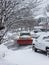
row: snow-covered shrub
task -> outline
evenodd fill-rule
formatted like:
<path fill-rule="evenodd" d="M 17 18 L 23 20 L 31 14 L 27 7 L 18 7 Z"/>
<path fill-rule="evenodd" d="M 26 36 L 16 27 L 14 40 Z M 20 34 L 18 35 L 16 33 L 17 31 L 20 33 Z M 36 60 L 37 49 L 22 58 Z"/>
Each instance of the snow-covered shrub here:
<path fill-rule="evenodd" d="M 8 49 L 7 48 L 5 45 L 1 44 L 0 47 L 0 58 L 3 58 L 5 56 Z"/>

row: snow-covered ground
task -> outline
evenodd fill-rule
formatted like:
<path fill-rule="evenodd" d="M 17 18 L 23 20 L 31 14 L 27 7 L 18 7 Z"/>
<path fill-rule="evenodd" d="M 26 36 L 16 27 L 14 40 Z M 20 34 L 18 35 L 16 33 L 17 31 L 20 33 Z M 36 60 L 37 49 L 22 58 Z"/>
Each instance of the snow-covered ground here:
<path fill-rule="evenodd" d="M 46 56 L 46 55 L 39 53 L 34 52 L 31 47 L 27 46 L 29 47 L 18 49 L 20 50 L 15 50 L 15 51 L 5 48 L 7 47 L 3 45 L 2 44 L 0 48 L 4 48 L 1 50 L 3 51 L 5 52 L 2 54 L 6 53 L 5 56 L 1 58 L 0 56 L 0 65 L 49 65 L 49 57 Z M 3 49 L 4 49 L 5 50 L 3 50 Z M 1 51 L 1 53 L 2 53 L 2 52 Z"/>
<path fill-rule="evenodd" d="M 10 50 L 3 44 L 1 44 L 0 47 L 0 65 L 15 65 L 13 63 L 9 62 L 5 59 L 3 58 L 9 53 L 6 53 Z"/>
<path fill-rule="evenodd" d="M 4 43 L 0 45 L 0 65 L 49 65 L 49 57 L 45 55 L 45 52 L 44 54 L 42 53 L 37 52 L 37 53 L 32 50 L 32 45 L 24 46 L 19 47 L 15 46 L 13 46 L 11 45 L 15 44 L 13 43 L 15 42 L 11 43 L 11 41 L 10 40 L 13 40 L 11 39 L 9 40 L 9 36 L 10 37 L 12 37 L 14 33 L 8 32 L 6 36 L 5 34 L 4 40 L 5 39 L 7 38 L 9 42 L 7 42 L 7 39 L 4 45 Z M 8 45 L 9 43 L 9 46 L 13 47 L 8 49 Z M 11 49 L 14 48 L 16 49 L 14 50 Z M 5 45 L 6 43 L 7 45 Z M 18 48 L 18 49 L 17 50 L 17 48 Z"/>
<path fill-rule="evenodd" d="M 34 52 L 31 48 L 29 49 L 22 49 L 15 51 L 9 51 L 5 57 L 4 59 L 5 59 L 9 62 L 14 63 L 12 64 L 23 65 L 49 65 L 49 57 L 48 57 L 45 55 L 38 53 Z"/>

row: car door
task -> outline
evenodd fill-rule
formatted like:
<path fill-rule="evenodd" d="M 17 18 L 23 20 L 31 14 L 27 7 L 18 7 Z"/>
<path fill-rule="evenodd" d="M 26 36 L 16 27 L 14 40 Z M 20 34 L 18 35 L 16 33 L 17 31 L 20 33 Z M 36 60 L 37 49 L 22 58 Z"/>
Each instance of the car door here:
<path fill-rule="evenodd" d="M 44 38 L 42 38 L 39 43 L 39 49 L 44 50 L 45 50 L 45 46 L 44 42 L 46 42 L 42 39 Z"/>
<path fill-rule="evenodd" d="M 42 49 L 42 43 L 40 42 L 38 42 L 38 48 L 41 49 Z"/>
<path fill-rule="evenodd" d="M 39 38 L 38 41 L 37 45 L 36 43 L 37 48 L 43 50 L 44 49 L 44 45 L 43 40 L 42 38 Z"/>
<path fill-rule="evenodd" d="M 36 41 L 35 45 L 37 49 L 40 49 L 41 47 L 40 43 L 38 42 L 40 41 Z"/>

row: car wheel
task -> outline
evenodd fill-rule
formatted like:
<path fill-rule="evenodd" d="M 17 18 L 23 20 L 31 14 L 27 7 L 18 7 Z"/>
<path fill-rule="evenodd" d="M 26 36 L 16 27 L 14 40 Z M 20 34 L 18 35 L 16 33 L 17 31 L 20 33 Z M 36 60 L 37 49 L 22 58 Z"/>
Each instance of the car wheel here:
<path fill-rule="evenodd" d="M 21 44 L 18 45 L 21 46 Z"/>
<path fill-rule="evenodd" d="M 33 48 L 36 53 L 37 51 L 37 47 L 36 49 L 34 45 L 34 48 Z"/>
<path fill-rule="evenodd" d="M 34 45 L 32 45 L 32 50 L 34 50 Z"/>
<path fill-rule="evenodd" d="M 49 51 L 47 49 L 46 52 L 46 54 L 49 58 Z"/>

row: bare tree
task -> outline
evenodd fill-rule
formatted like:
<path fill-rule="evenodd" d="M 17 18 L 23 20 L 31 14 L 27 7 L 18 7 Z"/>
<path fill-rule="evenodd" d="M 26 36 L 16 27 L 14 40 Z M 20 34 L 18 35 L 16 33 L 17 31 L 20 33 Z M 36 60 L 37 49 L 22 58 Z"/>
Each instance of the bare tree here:
<path fill-rule="evenodd" d="M 0 29 L 2 27 L 2 24 L 4 24 L 4 26 L 7 20 L 12 13 L 13 12 L 13 9 L 18 3 L 15 1 L 15 2 L 13 2 L 9 0 L 7 1 L 7 0 L 0 0 Z M 3 34 L 2 33 L 0 33 L 0 44 L 2 39 L 3 39 L 3 37 L 6 33 L 8 31 L 8 29 L 5 30 L 5 32 Z M 11 24 L 9 23 L 9 24 Z M 1 32 L 1 31 L 0 32 Z M 1 35 L 2 34 L 2 35 Z"/>

